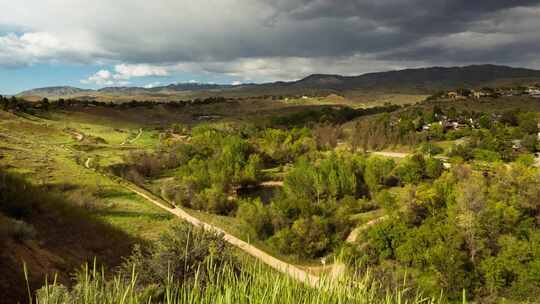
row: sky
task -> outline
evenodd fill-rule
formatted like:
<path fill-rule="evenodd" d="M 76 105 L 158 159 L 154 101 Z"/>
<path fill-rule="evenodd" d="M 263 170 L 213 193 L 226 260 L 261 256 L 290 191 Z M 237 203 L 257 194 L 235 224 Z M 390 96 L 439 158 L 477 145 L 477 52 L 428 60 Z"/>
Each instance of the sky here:
<path fill-rule="evenodd" d="M 369 72 L 431 66 L 450 66 L 489 63 L 540 69 L 540 1 L 512 0 L 210 0 L 201 1 L 185 0 L 0 0 L 0 94 L 13 94 L 29 88 L 64 85 L 86 88 L 99 88 L 109 86 L 137 86 L 150 87 L 179 82 L 191 82 L 232 84 L 299 79 L 314 73 L 357 75 Z"/>

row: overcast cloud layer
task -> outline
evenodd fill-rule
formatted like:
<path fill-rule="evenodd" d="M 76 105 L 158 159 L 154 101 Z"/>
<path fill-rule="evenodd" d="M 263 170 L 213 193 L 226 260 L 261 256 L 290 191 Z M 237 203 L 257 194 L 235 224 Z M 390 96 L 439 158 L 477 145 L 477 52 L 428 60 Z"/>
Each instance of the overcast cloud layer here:
<path fill-rule="evenodd" d="M 14 68 L 42 63 L 102 64 L 107 67 L 81 81 L 101 85 L 128 84 L 133 77 L 162 76 L 185 72 L 195 74 L 220 74 L 237 77 L 247 81 L 291 80 L 313 73 L 336 73 L 349 75 L 381 70 L 434 65 L 463 65 L 473 63 L 491 63 L 540 68 L 540 1 L 510 0 L 305 0 L 144 0 L 83 0 L 0 0 L 0 68 Z"/>

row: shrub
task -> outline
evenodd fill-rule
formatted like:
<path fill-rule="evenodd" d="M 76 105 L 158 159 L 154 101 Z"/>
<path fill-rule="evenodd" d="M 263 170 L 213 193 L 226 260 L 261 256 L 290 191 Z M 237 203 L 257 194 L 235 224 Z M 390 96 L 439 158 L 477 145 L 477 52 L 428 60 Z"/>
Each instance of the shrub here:
<path fill-rule="evenodd" d="M 419 155 L 414 155 L 408 158 L 404 161 L 397 167 L 395 169 L 395 173 L 402 183 L 419 183 L 422 179 L 424 175 L 425 165 L 425 160 L 423 156 L 418 154 Z"/>
<path fill-rule="evenodd" d="M 20 220 L 12 220 L 9 231 L 10 236 L 14 238 L 16 240 L 21 241 L 32 240 L 36 238 L 37 233 L 35 229 L 32 225 Z"/>
<path fill-rule="evenodd" d="M 500 154 L 494 151 L 487 150 L 483 149 L 474 149 L 473 152 L 474 158 L 478 160 L 481 160 L 489 162 L 493 162 L 501 160 L 501 158 Z"/>
<path fill-rule="evenodd" d="M 430 157 L 426 159 L 425 166 L 425 172 L 426 176 L 433 179 L 437 178 L 441 175 L 444 170 L 443 162 L 438 159 Z"/>
<path fill-rule="evenodd" d="M 259 198 L 255 200 L 247 200 L 240 202 L 238 209 L 236 213 L 237 218 L 241 220 L 245 225 L 254 230 L 257 236 L 261 239 L 265 239 L 271 236 L 273 233 L 272 217 L 269 209 L 264 206 Z"/>
<path fill-rule="evenodd" d="M 156 242 L 146 247 L 136 246 L 131 256 L 125 259 L 119 270 L 125 279 L 130 279 L 134 267 L 138 272 L 138 283 L 142 285 L 155 284 L 166 284 L 171 276 L 177 280 L 188 282 L 195 279 L 196 274 L 203 283 L 207 279 L 209 268 L 209 262 L 214 268 L 237 267 L 237 262 L 225 240 L 220 235 L 192 225 L 188 223 L 183 222 L 175 224 L 167 231 L 162 234 Z"/>
<path fill-rule="evenodd" d="M 371 157 L 367 160 L 364 174 L 364 178 L 365 182 L 369 189 L 372 194 L 378 191 L 383 183 L 386 177 L 388 177 L 394 168 L 396 163 L 393 160 L 376 157 Z"/>
<path fill-rule="evenodd" d="M 433 155 L 441 154 L 444 150 L 440 147 L 430 142 L 424 142 L 420 147 L 420 152 L 424 154 Z"/>
<path fill-rule="evenodd" d="M 7 239 L 11 239 L 22 242 L 23 241 L 32 240 L 36 238 L 37 234 L 36 230 L 32 225 L 27 223 L 23 221 L 10 218 L 0 215 L 0 242 Z"/>

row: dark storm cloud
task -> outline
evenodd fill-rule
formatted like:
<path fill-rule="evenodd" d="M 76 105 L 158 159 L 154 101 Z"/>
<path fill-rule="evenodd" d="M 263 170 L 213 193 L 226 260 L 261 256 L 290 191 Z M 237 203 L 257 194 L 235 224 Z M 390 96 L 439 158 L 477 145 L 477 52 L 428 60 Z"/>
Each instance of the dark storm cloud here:
<path fill-rule="evenodd" d="M 344 0 L 340 1 L 326 0 L 301 0 L 291 1 L 267 0 L 276 10 L 272 24 L 279 24 L 280 20 L 296 20 L 300 22 L 325 22 L 325 20 L 342 20 L 342 31 L 334 29 L 322 32 L 321 36 L 340 37 L 344 32 L 349 39 L 348 43 L 336 43 L 336 48 L 343 47 L 337 53 L 342 54 L 358 52 L 383 53 L 380 58 L 391 59 L 437 59 L 438 55 L 458 60 L 463 56 L 473 59 L 481 59 L 483 50 L 489 54 L 488 59 L 496 60 L 499 53 L 503 54 L 507 51 L 486 49 L 482 50 L 474 49 L 469 53 L 461 49 L 447 49 L 449 45 L 439 46 L 423 46 L 420 42 L 436 37 L 471 31 L 487 34 L 510 30 L 496 26 L 502 22 L 506 23 L 509 28 L 513 23 L 525 22 L 531 25 L 529 29 L 532 33 L 515 32 L 516 36 L 523 35 L 524 40 L 532 39 L 527 34 L 536 34 L 536 40 L 540 40 L 540 14 L 529 14 L 529 16 L 522 16 L 512 13 L 512 9 L 520 8 L 524 11 L 538 9 L 540 1 L 461 0 L 455 1 L 427 0 L 404 1 L 390 0 L 364 1 Z M 367 27 L 361 26 L 345 28 L 347 22 L 353 24 L 355 19 L 371 25 Z M 520 45 L 537 45 L 528 41 L 515 43 L 516 47 Z M 377 28 L 388 29 L 388 31 L 372 32 Z M 400 49 L 408 46 L 406 52 Z M 391 54 L 395 48 L 395 57 Z"/>
<path fill-rule="evenodd" d="M 177 65 L 214 73 L 221 70 L 240 75 L 241 70 L 269 70 L 268 75 L 282 75 L 290 63 L 303 64 L 292 68 L 306 72 L 364 72 L 366 63 L 380 61 L 379 65 L 370 63 L 370 69 L 439 64 L 456 64 L 476 62 L 517 63 L 538 62 L 540 31 L 540 1 L 518 0 L 364 0 L 214 0 L 202 1 L 180 0 L 122 0 L 112 1 L 54 0 L 62 3 L 53 10 L 47 1 L 36 1 L 30 6 L 7 1 L 8 9 L 19 13 L 0 16 L 0 24 L 25 28 L 33 35 L 0 36 L 0 62 L 36 62 L 41 58 L 62 60 L 59 54 L 71 54 L 67 58 L 95 58 L 95 62 L 106 62 L 171 66 Z"/>

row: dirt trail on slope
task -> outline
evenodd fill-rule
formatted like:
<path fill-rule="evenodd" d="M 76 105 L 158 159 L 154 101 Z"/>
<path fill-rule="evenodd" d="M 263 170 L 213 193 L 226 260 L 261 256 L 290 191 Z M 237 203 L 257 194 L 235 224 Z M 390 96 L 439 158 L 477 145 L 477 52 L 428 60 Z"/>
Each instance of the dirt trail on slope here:
<path fill-rule="evenodd" d="M 120 145 L 125 145 L 127 143 L 133 143 L 137 140 L 139 139 L 143 132 L 143 129 L 141 128 L 139 128 L 138 133 L 135 138 L 134 138 L 130 140 L 129 137 L 124 140 Z"/>
<path fill-rule="evenodd" d="M 291 264 L 282 261 L 272 256 L 250 244 L 232 235 L 227 233 L 222 229 L 202 221 L 192 216 L 180 208 L 170 208 L 158 198 L 134 185 L 123 185 L 128 189 L 138 195 L 155 205 L 166 211 L 171 213 L 195 226 L 202 227 L 207 230 L 221 233 L 226 241 L 258 259 L 262 262 L 279 271 L 286 274 L 295 279 L 314 287 L 318 286 L 320 279 L 319 277 L 311 274 Z"/>
<path fill-rule="evenodd" d="M 284 183 L 283 181 L 267 181 L 259 183 L 259 186 L 264 187 L 283 187 Z"/>
<path fill-rule="evenodd" d="M 354 229 L 349 235 L 346 240 L 347 243 L 352 243 L 356 242 L 359 233 L 382 221 L 386 219 L 388 217 L 386 216 L 382 216 L 371 220 L 364 224 Z"/>
<path fill-rule="evenodd" d="M 387 157 L 400 158 L 405 158 L 410 155 L 409 153 L 393 152 L 375 151 L 371 152 L 369 152 L 370 154 Z"/>

